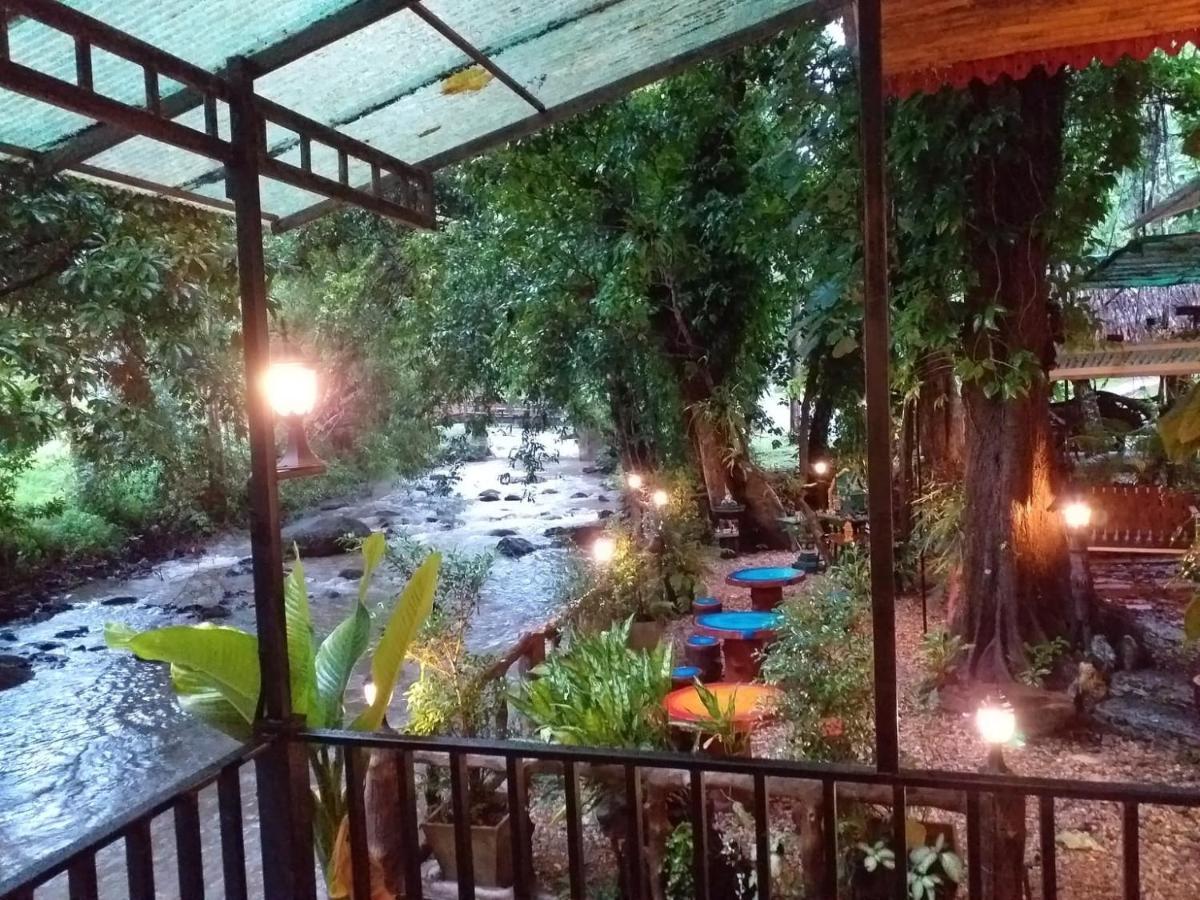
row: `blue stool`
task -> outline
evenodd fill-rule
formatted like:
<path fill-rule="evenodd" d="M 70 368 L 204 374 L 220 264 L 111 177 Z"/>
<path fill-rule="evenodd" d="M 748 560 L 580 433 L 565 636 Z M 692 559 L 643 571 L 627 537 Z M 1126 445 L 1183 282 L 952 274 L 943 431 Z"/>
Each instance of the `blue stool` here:
<path fill-rule="evenodd" d="M 709 635 L 693 634 L 686 639 L 685 646 L 685 663 L 700 670 L 700 681 L 707 682 L 716 681 L 720 679 L 722 669 L 721 656 L 721 647 L 718 639 Z"/>
<path fill-rule="evenodd" d="M 701 671 L 699 667 L 691 665 L 675 666 L 671 672 L 672 688 L 676 689 L 691 686 L 697 678 L 701 677 Z"/>
<path fill-rule="evenodd" d="M 692 607 L 693 616 L 697 616 L 708 613 L 717 613 L 723 611 L 723 605 L 722 601 L 715 597 L 700 597 L 693 600 Z"/>

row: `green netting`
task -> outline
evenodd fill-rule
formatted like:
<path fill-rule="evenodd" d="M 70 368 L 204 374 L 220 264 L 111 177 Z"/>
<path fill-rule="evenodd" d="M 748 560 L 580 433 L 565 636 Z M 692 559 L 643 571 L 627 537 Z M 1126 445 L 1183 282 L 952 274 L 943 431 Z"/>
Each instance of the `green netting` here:
<path fill-rule="evenodd" d="M 1083 280 L 1079 286 L 1084 289 L 1103 289 L 1171 286 L 1200 283 L 1200 233 L 1189 232 L 1181 234 L 1152 236 L 1135 239 L 1099 263 Z"/>
<path fill-rule="evenodd" d="M 410 10 L 402 10 L 259 79 L 255 87 L 262 95 L 410 162 L 443 162 L 469 155 L 464 146 L 536 115 L 535 109 L 496 79 L 463 80 L 459 75 L 471 60 Z M 425 0 L 424 5 L 502 67 L 549 108 L 560 106 L 789 11 L 818 6 L 813 0 L 508 0 L 487 4 L 472 0 Z M 238 0 L 69 0 L 71 5 L 206 69 L 217 70 L 233 56 L 259 51 L 353 4 L 357 0 L 273 0 L 264 4 Z M 88 160 L 96 167 L 223 200 L 223 172 L 212 161 L 136 136 Z M 62 144 L 90 122 L 43 103 L 0 91 L 0 143 L 44 151 Z M 75 60 L 70 40 L 36 23 L 20 20 L 9 29 L 14 59 L 72 81 Z M 117 99 L 140 104 L 143 91 L 141 70 L 105 54 L 97 54 L 94 64 L 96 89 Z M 302 210 L 321 198 L 275 183 L 264 194 L 264 210 L 280 216 Z M 289 162 L 299 163 L 298 138 L 287 130 L 268 129 L 268 151 Z M 337 176 L 336 153 L 313 144 L 313 169 L 332 178 Z M 179 116 L 176 121 L 199 130 L 204 124 L 200 109 Z M 366 165 L 351 165 L 351 181 L 362 184 L 370 177 Z M 228 136 L 227 111 L 219 109 L 221 135 Z"/>

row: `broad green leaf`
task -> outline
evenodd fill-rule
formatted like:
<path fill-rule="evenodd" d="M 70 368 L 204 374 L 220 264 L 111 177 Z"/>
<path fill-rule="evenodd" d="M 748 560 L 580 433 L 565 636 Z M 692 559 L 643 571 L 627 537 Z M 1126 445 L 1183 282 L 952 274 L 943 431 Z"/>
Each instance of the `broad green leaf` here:
<path fill-rule="evenodd" d="M 372 731 L 379 729 L 385 715 L 398 677 L 404 662 L 408 647 L 431 612 L 441 560 L 440 553 L 432 553 L 413 574 L 398 600 L 372 658 L 371 675 L 377 691 L 375 702 L 358 717 L 352 725 L 353 730 Z"/>
<path fill-rule="evenodd" d="M 955 883 L 961 883 L 964 875 L 964 866 L 961 859 L 956 853 L 946 851 L 940 854 L 939 860 L 943 870 L 948 878 Z"/>
<path fill-rule="evenodd" d="M 284 596 L 288 657 L 292 710 L 295 715 L 306 716 L 312 707 L 315 688 L 315 676 L 312 625 L 303 565 L 297 549 L 293 567 L 284 584 Z"/>
<path fill-rule="evenodd" d="M 1190 641 L 1200 639 L 1200 595 L 1198 595 L 1191 600 L 1185 610 L 1184 617 L 1184 629 L 1186 638 Z"/>
<path fill-rule="evenodd" d="M 252 736 L 253 730 L 252 725 L 221 693 L 208 678 L 192 670 L 173 665 L 171 669 L 171 680 L 181 707 L 188 713 L 204 721 L 212 727 L 239 741 L 248 741 Z"/>
<path fill-rule="evenodd" d="M 323 641 L 317 653 L 315 667 L 316 686 L 315 727 L 333 728 L 342 726 L 343 697 L 350 676 L 355 666 L 367 649 L 370 637 L 370 615 L 363 603 L 356 603 L 352 612 Z"/>
<path fill-rule="evenodd" d="M 362 542 L 363 568 L 363 574 L 360 579 L 358 591 L 358 603 L 365 603 L 367 592 L 374 574 L 386 554 L 386 540 L 382 532 L 374 532 Z"/>
<path fill-rule="evenodd" d="M 111 634 L 118 643 L 109 645 L 129 650 L 143 660 L 165 662 L 191 670 L 206 678 L 217 691 L 248 721 L 254 720 L 260 689 L 260 675 L 257 637 L 238 629 L 206 623 L 192 626 L 172 626 L 128 636 L 120 629 L 106 628 L 106 638 Z"/>

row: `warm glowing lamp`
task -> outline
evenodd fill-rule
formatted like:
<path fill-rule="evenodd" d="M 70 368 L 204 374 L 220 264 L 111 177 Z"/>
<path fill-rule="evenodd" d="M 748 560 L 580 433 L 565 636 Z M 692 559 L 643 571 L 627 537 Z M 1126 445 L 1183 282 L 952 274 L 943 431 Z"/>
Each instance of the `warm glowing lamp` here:
<path fill-rule="evenodd" d="M 829 462 L 825 460 L 817 460 L 812 465 L 812 470 L 815 475 L 822 478 L 829 474 L 830 468 Z"/>
<path fill-rule="evenodd" d="M 1063 506 L 1062 513 L 1066 526 L 1073 531 L 1079 531 L 1089 526 L 1092 516 L 1092 509 L 1088 503 L 1081 501 L 1071 501 Z"/>
<path fill-rule="evenodd" d="M 655 507 L 661 509 L 667 505 L 669 501 L 669 495 L 664 489 L 658 489 L 653 492 L 651 500 Z"/>
<path fill-rule="evenodd" d="M 997 703 L 986 699 L 976 712 L 975 720 L 978 731 L 983 742 L 988 745 L 989 751 L 988 759 L 989 767 L 997 771 L 1006 771 L 1001 748 L 1012 741 L 1016 735 L 1016 717 L 1012 706 L 1007 703 Z"/>
<path fill-rule="evenodd" d="M 593 560 L 598 564 L 605 565 L 611 562 L 615 556 L 616 546 L 616 542 L 612 537 L 606 536 L 601 536 L 596 539 L 592 546 L 591 551 Z"/>
<path fill-rule="evenodd" d="M 635 491 L 638 491 L 642 489 L 644 485 L 644 479 L 642 475 L 636 472 L 629 472 L 626 477 L 626 482 L 629 488 Z"/>
<path fill-rule="evenodd" d="M 286 423 L 288 431 L 287 448 L 276 464 L 277 477 L 282 479 L 321 474 L 326 471 L 326 466 L 313 452 L 309 446 L 304 428 L 304 417 L 313 410 L 317 397 L 317 377 L 313 369 L 296 360 L 274 362 L 267 370 L 263 378 L 262 387 L 273 410 Z"/>

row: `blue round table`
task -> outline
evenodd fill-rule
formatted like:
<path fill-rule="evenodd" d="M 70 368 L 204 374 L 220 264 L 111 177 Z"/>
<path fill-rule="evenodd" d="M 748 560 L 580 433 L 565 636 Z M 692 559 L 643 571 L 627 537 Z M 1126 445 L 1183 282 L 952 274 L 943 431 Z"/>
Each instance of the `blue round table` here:
<path fill-rule="evenodd" d="M 767 643 L 774 640 L 781 616 L 777 611 L 728 611 L 717 613 L 702 614 L 696 618 L 699 633 L 720 639 L 724 664 L 724 680 L 732 682 L 748 682 L 758 678 L 761 670 L 761 655 Z"/>
<path fill-rule="evenodd" d="M 768 611 L 776 609 L 783 601 L 783 588 L 804 582 L 806 577 L 805 573 L 792 567 L 757 567 L 738 570 L 727 576 L 726 583 L 731 586 L 749 588 L 751 593 L 751 607 L 757 611 Z"/>

